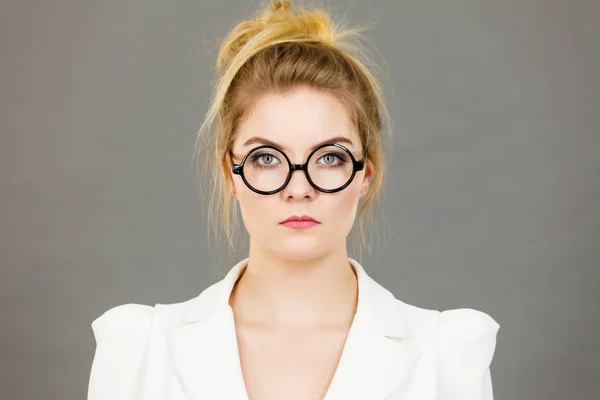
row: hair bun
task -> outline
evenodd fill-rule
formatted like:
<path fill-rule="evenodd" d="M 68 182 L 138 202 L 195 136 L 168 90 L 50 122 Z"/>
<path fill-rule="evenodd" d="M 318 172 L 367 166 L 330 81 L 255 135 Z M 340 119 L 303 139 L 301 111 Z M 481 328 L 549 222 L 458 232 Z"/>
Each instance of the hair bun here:
<path fill-rule="evenodd" d="M 273 11 L 278 11 L 281 9 L 284 14 L 288 12 L 290 8 L 290 1 L 288 0 L 275 0 L 277 1 L 273 1 L 273 6 L 272 4 Z"/>
<path fill-rule="evenodd" d="M 257 48 L 272 42 L 291 41 L 304 41 L 309 40 L 331 45 L 336 44 L 336 28 L 326 12 L 319 10 L 307 10 L 303 8 L 291 10 L 292 6 L 290 0 L 271 0 L 271 6 L 263 8 L 255 17 L 244 21 L 238 24 L 223 41 L 217 59 L 217 70 L 222 76 L 232 61 L 245 47 L 250 54 Z M 246 48 L 246 45 L 258 36 L 260 41 L 252 43 L 251 48 Z"/>

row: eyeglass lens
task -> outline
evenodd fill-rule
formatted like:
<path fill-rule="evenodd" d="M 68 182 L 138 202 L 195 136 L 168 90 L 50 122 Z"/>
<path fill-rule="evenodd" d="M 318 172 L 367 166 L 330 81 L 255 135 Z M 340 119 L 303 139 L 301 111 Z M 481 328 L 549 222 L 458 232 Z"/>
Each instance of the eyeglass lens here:
<path fill-rule="evenodd" d="M 325 146 L 316 151 L 307 162 L 307 172 L 314 184 L 323 190 L 334 190 L 343 186 L 351 179 L 353 171 L 353 163 L 348 153 L 335 146 Z M 244 165 L 244 175 L 249 185 L 260 191 L 272 191 L 281 187 L 285 182 L 290 171 L 290 167 L 283 153 L 273 148 L 258 148 L 249 154 Z"/>

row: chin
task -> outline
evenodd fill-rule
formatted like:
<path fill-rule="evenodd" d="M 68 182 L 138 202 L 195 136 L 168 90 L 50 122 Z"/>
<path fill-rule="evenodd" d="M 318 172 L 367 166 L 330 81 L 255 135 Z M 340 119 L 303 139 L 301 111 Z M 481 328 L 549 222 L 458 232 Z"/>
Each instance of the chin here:
<path fill-rule="evenodd" d="M 294 260 L 305 260 L 319 257 L 327 251 L 327 242 L 323 240 L 319 240 L 319 237 L 290 237 L 286 238 L 277 238 L 269 242 L 268 246 L 272 252 L 283 258 Z"/>

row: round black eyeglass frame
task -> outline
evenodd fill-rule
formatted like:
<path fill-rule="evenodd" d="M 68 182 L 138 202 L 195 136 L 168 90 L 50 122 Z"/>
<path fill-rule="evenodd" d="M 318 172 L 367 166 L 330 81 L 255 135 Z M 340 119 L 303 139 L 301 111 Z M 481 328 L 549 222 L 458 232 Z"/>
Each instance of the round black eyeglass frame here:
<path fill-rule="evenodd" d="M 324 144 L 314 149 L 307 158 L 307 161 L 303 164 L 293 164 L 284 152 L 275 146 L 267 145 L 263 145 L 250 150 L 244 157 L 240 164 L 233 164 L 232 169 L 233 174 L 240 175 L 247 187 L 258 194 L 267 195 L 274 194 L 284 189 L 291 179 L 292 173 L 297 170 L 301 170 L 304 171 L 305 176 L 312 187 L 321 192 L 328 193 L 333 193 L 338 192 L 344 189 L 352 182 L 357 171 L 363 170 L 365 162 L 365 159 L 357 161 L 349 150 L 343 145 L 336 143 Z M 243 168 L 247 159 L 251 153 L 262 148 L 272 148 L 283 154 L 289 166 L 289 171 L 285 182 L 277 189 L 270 191 L 261 191 L 251 186 L 246 179 Z M 334 146 L 340 148 L 348 154 L 353 164 L 353 169 L 352 174 L 348 181 L 341 187 L 334 189 L 323 189 L 316 185 L 311 179 L 307 170 L 309 161 L 315 152 L 322 148 L 329 146 Z"/>

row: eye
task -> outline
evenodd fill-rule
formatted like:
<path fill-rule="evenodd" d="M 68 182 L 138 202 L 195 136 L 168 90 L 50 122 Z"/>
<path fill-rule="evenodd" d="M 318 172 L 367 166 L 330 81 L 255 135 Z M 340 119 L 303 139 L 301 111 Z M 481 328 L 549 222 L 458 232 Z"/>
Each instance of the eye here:
<path fill-rule="evenodd" d="M 275 155 L 267 153 L 258 153 L 260 154 L 253 155 L 251 159 L 253 164 L 259 166 L 259 167 L 266 166 L 272 166 L 278 163 L 277 162 L 277 161 L 281 162 Z"/>
<path fill-rule="evenodd" d="M 324 160 L 320 163 L 327 166 L 336 166 L 343 163 L 347 161 L 347 159 L 345 155 L 338 153 L 327 153 L 323 155 L 317 160 Z M 336 163 L 336 160 L 340 162 Z"/>

